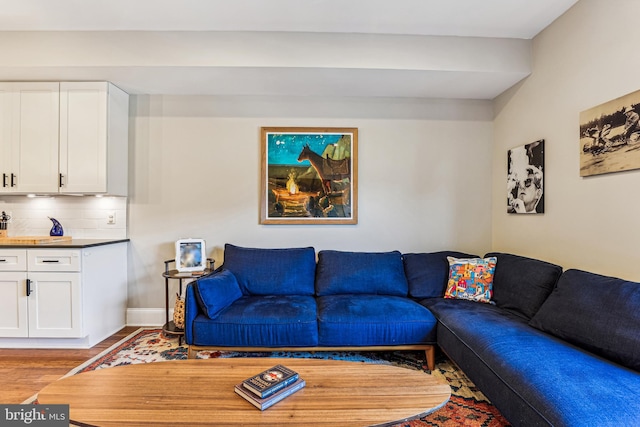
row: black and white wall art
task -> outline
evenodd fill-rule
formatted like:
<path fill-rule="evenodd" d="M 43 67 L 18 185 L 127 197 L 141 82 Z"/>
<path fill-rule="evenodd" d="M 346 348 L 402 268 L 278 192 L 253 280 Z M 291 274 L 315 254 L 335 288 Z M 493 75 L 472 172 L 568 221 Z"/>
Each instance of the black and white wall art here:
<path fill-rule="evenodd" d="M 607 102 L 580 113 L 580 176 L 583 177 L 640 168 L 640 90 Z"/>
<path fill-rule="evenodd" d="M 544 213 L 544 140 L 539 140 L 532 143 L 516 147 L 508 151 L 507 203 L 507 213 Z"/>

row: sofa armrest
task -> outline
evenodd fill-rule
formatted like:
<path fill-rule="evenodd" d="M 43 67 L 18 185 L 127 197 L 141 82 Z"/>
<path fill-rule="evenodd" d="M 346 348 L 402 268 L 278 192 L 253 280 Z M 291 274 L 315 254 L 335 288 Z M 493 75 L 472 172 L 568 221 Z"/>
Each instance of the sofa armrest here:
<path fill-rule="evenodd" d="M 186 285 L 185 300 L 185 342 L 190 345 L 193 344 L 193 322 L 196 317 L 200 314 L 201 310 L 199 305 L 197 301 L 195 286 L 195 282 L 192 282 Z"/>

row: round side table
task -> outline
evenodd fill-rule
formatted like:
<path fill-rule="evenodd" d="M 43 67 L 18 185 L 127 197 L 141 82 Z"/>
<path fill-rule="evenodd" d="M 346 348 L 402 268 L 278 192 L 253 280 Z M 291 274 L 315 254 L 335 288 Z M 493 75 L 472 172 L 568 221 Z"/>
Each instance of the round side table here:
<path fill-rule="evenodd" d="M 165 336 L 170 335 L 179 337 L 179 345 L 182 345 L 182 338 L 184 335 L 184 329 L 176 327 L 176 326 L 173 320 L 169 320 L 169 281 L 173 279 L 175 280 L 179 280 L 179 292 L 182 296 L 183 288 L 183 281 L 187 279 L 196 279 L 213 271 L 214 264 L 214 260 L 210 258 L 207 258 L 207 266 L 203 271 L 197 272 L 179 272 L 175 267 L 175 259 L 168 260 L 164 261 L 165 269 L 162 275 L 165 279 L 165 323 L 162 329 Z"/>

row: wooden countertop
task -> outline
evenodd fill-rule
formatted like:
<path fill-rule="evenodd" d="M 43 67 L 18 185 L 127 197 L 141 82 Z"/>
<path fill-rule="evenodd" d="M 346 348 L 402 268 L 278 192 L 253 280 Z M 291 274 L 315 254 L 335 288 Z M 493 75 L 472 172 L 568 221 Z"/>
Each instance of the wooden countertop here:
<path fill-rule="evenodd" d="M 25 248 L 29 249 L 40 248 L 72 249 L 79 248 L 83 248 L 106 245 L 129 242 L 129 239 L 71 239 L 73 240 L 60 242 L 35 244 L 15 243 L 14 244 L 8 243 L 9 244 L 0 243 L 0 249 L 8 249 Z"/>

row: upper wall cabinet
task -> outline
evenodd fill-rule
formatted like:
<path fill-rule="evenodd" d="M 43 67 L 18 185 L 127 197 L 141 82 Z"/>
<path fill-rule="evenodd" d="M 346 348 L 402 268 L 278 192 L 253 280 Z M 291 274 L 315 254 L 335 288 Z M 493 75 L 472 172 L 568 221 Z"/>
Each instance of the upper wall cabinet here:
<path fill-rule="evenodd" d="M 59 192 L 63 193 L 127 195 L 128 159 L 128 95 L 117 87 L 107 82 L 62 82 L 60 86 L 60 161 Z"/>
<path fill-rule="evenodd" d="M 0 175 L 0 194 L 53 194 L 105 194 L 127 196 L 128 158 L 128 95 L 110 83 L 104 82 L 88 82 L 36 83 L 23 82 L 19 83 L 0 83 Z"/>
<path fill-rule="evenodd" d="M 57 179 L 58 175 L 59 102 L 59 83 L 45 83 L 0 83 L 1 99 L 0 150 L 2 162 L 0 193 L 58 193 Z"/>

